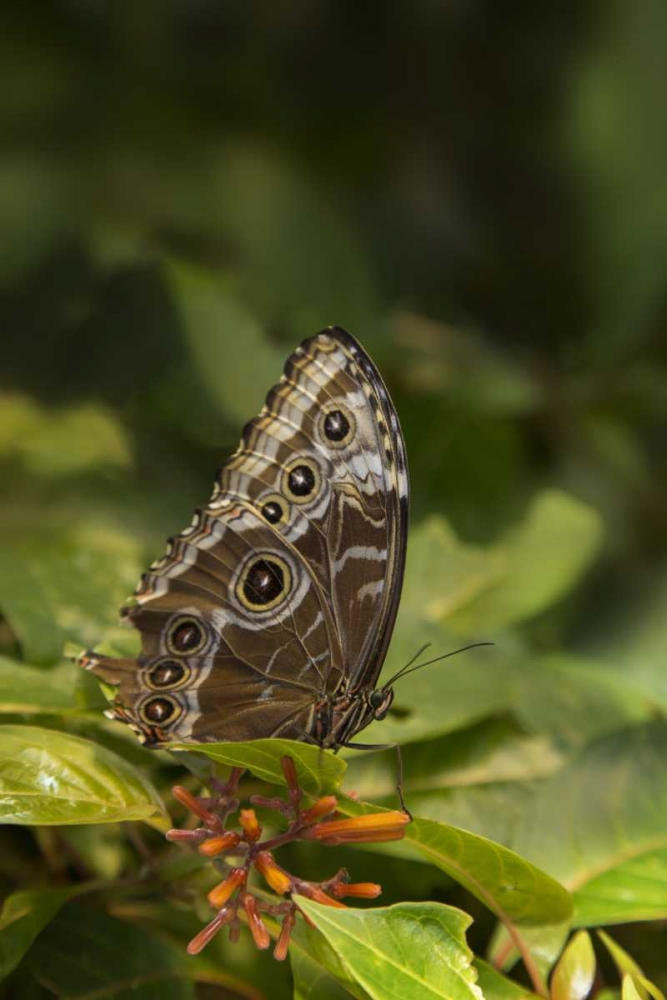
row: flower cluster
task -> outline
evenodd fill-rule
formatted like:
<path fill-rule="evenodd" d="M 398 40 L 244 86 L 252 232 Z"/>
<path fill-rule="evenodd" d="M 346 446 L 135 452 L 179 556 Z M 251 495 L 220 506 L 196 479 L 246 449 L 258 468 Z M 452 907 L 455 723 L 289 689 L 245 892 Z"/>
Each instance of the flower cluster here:
<path fill-rule="evenodd" d="M 381 894 L 381 887 L 374 883 L 350 883 L 347 871 L 342 868 L 330 879 L 316 884 L 289 873 L 275 861 L 275 849 L 296 840 L 312 840 L 326 845 L 353 844 L 401 839 L 410 817 L 404 812 L 391 811 L 350 818 L 336 818 L 338 802 L 334 796 L 324 796 L 307 808 L 301 809 L 302 793 L 298 783 L 295 765 L 291 757 L 283 757 L 280 763 L 288 785 L 287 799 L 250 796 L 250 808 L 241 808 L 236 794 L 243 769 L 233 768 L 227 783 L 214 785 L 215 794 L 209 798 L 195 797 L 181 785 L 173 788 L 174 797 L 197 817 L 201 824 L 195 829 L 173 829 L 166 834 L 168 840 L 189 845 L 214 863 L 226 876 L 208 893 L 208 901 L 216 913 L 214 919 L 188 944 L 188 953 L 198 954 L 223 926 L 228 926 L 231 941 L 238 941 L 242 919 L 247 923 L 257 947 L 265 950 L 272 942 L 262 914 L 280 921 L 280 930 L 273 953 L 276 960 L 284 960 L 298 912 L 298 897 L 302 896 L 333 907 L 344 907 L 341 898 L 348 897 L 372 899 Z M 278 811 L 287 821 L 287 831 L 262 841 L 262 829 L 252 806 Z M 253 867 L 280 899 L 268 902 L 254 894 L 249 887 L 249 877 Z M 237 829 L 227 827 L 238 812 Z"/>

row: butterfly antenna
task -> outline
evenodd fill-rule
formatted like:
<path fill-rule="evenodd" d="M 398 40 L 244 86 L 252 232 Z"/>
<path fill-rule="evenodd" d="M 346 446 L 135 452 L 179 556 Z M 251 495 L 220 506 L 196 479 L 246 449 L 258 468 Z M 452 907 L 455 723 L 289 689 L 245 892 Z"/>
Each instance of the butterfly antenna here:
<path fill-rule="evenodd" d="M 426 644 L 412 660 L 397 672 L 383 687 L 388 687 L 409 674 L 440 661 L 468 650 L 485 646 L 492 646 L 496 644 L 489 641 L 483 641 L 470 644 L 450 652 L 413 666 L 414 660 L 417 659 L 430 644 Z"/>

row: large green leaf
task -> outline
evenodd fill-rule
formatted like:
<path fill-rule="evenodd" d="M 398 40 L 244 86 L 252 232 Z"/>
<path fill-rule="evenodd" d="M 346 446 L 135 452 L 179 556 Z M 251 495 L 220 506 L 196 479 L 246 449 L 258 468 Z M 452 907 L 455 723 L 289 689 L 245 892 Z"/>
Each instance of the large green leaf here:
<path fill-rule="evenodd" d="M 564 758 L 548 737 L 529 734 L 510 718 L 492 717 L 436 739 L 424 740 L 409 744 L 401 749 L 405 792 L 409 802 L 414 803 L 416 812 L 431 818 L 427 806 L 428 800 L 438 804 L 449 801 L 439 793 L 449 789 L 460 789 L 536 779 L 550 775 L 562 766 Z M 377 800 L 395 796 L 397 776 L 395 752 L 387 751 L 372 753 L 359 751 L 351 758 L 346 754 L 348 763 L 347 784 L 362 798 Z"/>
<path fill-rule="evenodd" d="M 316 961 L 303 951 L 296 951 L 293 943 L 290 949 L 291 968 L 294 980 L 294 991 L 293 1000 L 349 1000 L 351 990 L 344 987 Z M 360 990 L 352 994 L 365 1000 L 367 995 Z"/>
<path fill-rule="evenodd" d="M 108 916 L 89 907 L 71 905 L 64 909 L 40 937 L 30 955 L 37 980 L 62 1000 L 84 1000 L 92 996 L 118 1000 L 189 1000 L 193 995 L 192 976 L 184 953 L 150 934 L 142 928 Z"/>
<path fill-rule="evenodd" d="M 305 337 L 332 323 L 342 325 L 365 339 L 373 329 L 381 309 L 368 256 L 361 246 L 351 220 L 314 176 L 293 158 L 277 155 L 274 148 L 229 141 L 207 186 L 208 217 L 219 225 L 226 241 L 233 241 L 245 266 L 244 285 L 247 299 L 265 315 L 272 317 L 297 338 Z M 215 212 L 211 212 L 210 202 L 215 203 Z"/>
<path fill-rule="evenodd" d="M 334 909 L 299 899 L 300 906 L 327 940 L 349 977 L 357 982 L 373 1000 L 435 1000 L 442 997 L 451 1000 L 479 1000 L 480 994 L 475 984 L 476 973 L 472 964 L 472 954 L 465 941 L 465 932 L 471 921 L 470 917 L 454 908 L 434 903 L 403 903 L 391 907 L 365 910 L 351 909 Z"/>
<path fill-rule="evenodd" d="M 295 764 L 300 787 L 310 795 L 315 796 L 336 792 L 339 788 L 346 766 L 342 760 L 331 752 L 312 745 L 284 739 L 261 739 L 248 742 L 195 744 L 170 744 L 167 749 L 202 754 L 215 762 L 227 765 L 247 768 L 258 777 L 270 783 L 285 785 L 286 781 L 279 760 L 284 756 L 290 756 Z"/>
<path fill-rule="evenodd" d="M 667 844 L 667 785 L 664 768 L 667 751 L 667 723 L 659 721 L 621 731 L 588 747 L 560 772 L 543 782 L 530 803 L 530 820 L 521 827 L 515 842 L 516 849 L 559 879 L 573 892 L 575 901 L 575 922 L 584 926 L 654 917 L 667 913 L 667 880 L 664 875 Z"/>
<path fill-rule="evenodd" d="M 5 525 L 0 535 L 3 557 L 0 563 L 0 609 L 20 641 L 24 658 L 31 663 L 57 662 L 61 657 L 63 645 L 68 638 L 81 645 L 97 643 L 104 629 L 117 620 L 117 608 L 134 588 L 141 571 L 142 562 L 139 543 L 128 533 L 104 524 L 84 522 L 72 525 L 46 525 L 39 530 L 23 525 Z"/>
<path fill-rule="evenodd" d="M 305 920 L 297 920 L 292 937 L 289 950 L 291 966 L 294 980 L 294 1000 L 342 1000 L 351 996 L 358 1000 L 368 1000 L 369 995 L 349 971 L 328 939 L 320 934 L 312 925 L 306 924 Z"/>
<path fill-rule="evenodd" d="M 508 926 L 527 926 L 560 923 L 570 916 L 572 908 L 571 896 L 559 883 L 514 852 L 485 838 L 451 826 L 418 817 L 406 830 L 405 842 L 413 846 L 433 863 L 463 885 Z"/>
<path fill-rule="evenodd" d="M 50 670 L 35 668 L 0 655 L 0 713 L 62 714 L 74 712 L 77 708 L 73 695 L 77 670 L 75 664 L 65 664 L 56 669 Z"/>
<path fill-rule="evenodd" d="M 510 624 L 522 621 L 545 609 L 573 587 L 598 553 L 601 540 L 601 521 L 593 509 L 563 493 L 548 490 L 534 500 L 523 523 L 499 542 L 487 548 L 462 543 L 443 519 L 431 517 L 412 533 L 408 563 L 404 614 L 413 614 L 431 621 L 445 621 L 452 630 L 465 635 L 475 634 L 483 628 L 487 636 Z"/>
<path fill-rule="evenodd" d="M 475 958 L 473 963 L 478 975 L 477 982 L 485 1000 L 522 1000 L 536 997 L 527 988 L 498 972 L 492 965 L 480 958 Z"/>
<path fill-rule="evenodd" d="M 20 891 L 13 894 L 5 900 L 0 917 L 0 980 L 5 978 L 19 963 L 36 938 L 70 898 L 88 890 L 85 884 L 67 888 Z"/>
<path fill-rule="evenodd" d="M 48 825 L 114 822 L 124 820 L 143 820 L 161 829 L 168 825 L 168 818 L 158 795 L 150 783 L 133 767 L 120 757 L 105 748 L 78 737 L 51 730 L 29 726 L 6 725 L 0 727 L 0 822 L 25 825 Z"/>
<path fill-rule="evenodd" d="M 47 412 L 25 396 L 0 396 L 0 457 L 19 458 L 30 473 L 52 477 L 77 474 L 108 468 L 128 468 L 133 460 L 125 432 L 111 413 L 102 405 L 84 405 L 58 412 Z"/>
<path fill-rule="evenodd" d="M 243 422 L 260 409 L 265 395 L 271 385 L 278 381 L 284 364 L 284 356 L 269 344 L 258 321 L 227 281 L 215 280 L 206 272 L 171 261 L 166 268 L 166 274 L 176 296 L 182 315 L 185 333 L 202 382 L 230 419 L 236 422 Z"/>
<path fill-rule="evenodd" d="M 396 682 L 394 708 L 384 720 L 372 724 L 363 734 L 363 743 L 398 743 L 402 745 L 456 731 L 486 716 L 509 711 L 512 703 L 517 661 L 522 652 L 518 644 L 511 636 L 505 636 L 496 646 L 473 649 L 431 665 Z M 456 650 L 462 640 L 440 623 L 430 622 L 411 614 L 409 606 L 401 612 L 381 683 L 386 681 L 397 669 L 408 662 L 426 641 L 432 645 L 421 657 L 421 661 Z M 485 638 L 490 634 L 483 632 L 479 637 Z"/>
<path fill-rule="evenodd" d="M 514 852 L 486 838 L 449 825 L 422 818 L 416 818 L 405 830 L 405 837 L 399 844 L 412 848 L 463 886 L 493 912 L 502 923 L 537 981 L 544 966 L 539 951 L 540 939 L 562 929 L 569 922 L 572 912 L 572 899 L 567 890 L 551 877 Z M 342 810 L 353 815 L 376 811 L 376 807 L 346 799 L 341 804 Z"/>
<path fill-rule="evenodd" d="M 575 894 L 577 923 L 583 926 L 667 919 L 667 847 L 653 851 L 649 850 L 627 860 L 620 860 L 608 870 L 592 878 Z"/>

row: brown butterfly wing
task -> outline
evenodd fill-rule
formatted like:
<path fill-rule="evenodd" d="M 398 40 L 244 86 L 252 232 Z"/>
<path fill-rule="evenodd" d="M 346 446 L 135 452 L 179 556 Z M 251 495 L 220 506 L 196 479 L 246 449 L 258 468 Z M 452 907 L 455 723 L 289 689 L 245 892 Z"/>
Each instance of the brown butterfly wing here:
<path fill-rule="evenodd" d="M 246 426 L 239 450 L 223 468 L 209 505 L 197 512 L 191 526 L 170 542 L 168 554 L 150 568 L 125 616 L 142 634 L 142 651 L 136 662 L 87 654 L 83 664 L 118 689 L 114 705 L 115 716 L 132 725 L 149 746 L 168 741 L 238 740 L 269 736 L 312 738 L 316 704 L 359 687 L 373 686 L 383 662 L 397 608 L 405 554 L 407 491 L 404 444 L 392 404 L 372 362 L 351 336 L 334 327 L 309 339 L 288 359 L 282 381 L 270 391 L 261 414 Z"/>

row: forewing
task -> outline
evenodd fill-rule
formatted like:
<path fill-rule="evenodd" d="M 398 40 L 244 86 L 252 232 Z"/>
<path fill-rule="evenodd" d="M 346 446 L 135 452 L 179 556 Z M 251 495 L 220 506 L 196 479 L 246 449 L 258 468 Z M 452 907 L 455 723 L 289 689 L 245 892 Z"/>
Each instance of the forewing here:
<path fill-rule="evenodd" d="M 408 482 L 405 446 L 396 412 L 376 367 L 355 339 L 339 328 L 331 328 L 305 341 L 287 361 L 282 381 L 270 391 L 261 414 L 245 427 L 239 451 L 221 471 L 218 484 L 220 502 L 230 495 L 242 497 L 259 509 L 274 500 L 286 502 L 284 516 L 276 527 L 310 565 L 329 600 L 350 681 L 372 685 L 380 672 L 397 613 L 404 568 L 408 509 Z M 315 471 L 319 487 L 303 498 L 291 495 L 288 476 L 304 462 Z M 340 437 L 341 419 L 349 424 L 349 433 Z"/>

